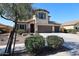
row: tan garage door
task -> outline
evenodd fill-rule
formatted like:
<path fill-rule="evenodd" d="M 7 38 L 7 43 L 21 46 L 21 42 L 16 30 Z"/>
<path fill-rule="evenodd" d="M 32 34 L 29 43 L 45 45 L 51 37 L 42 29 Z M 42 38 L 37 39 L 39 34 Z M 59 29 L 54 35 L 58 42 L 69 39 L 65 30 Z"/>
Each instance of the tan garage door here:
<path fill-rule="evenodd" d="M 51 33 L 52 31 L 52 26 L 38 26 L 38 32 L 41 33 Z"/>

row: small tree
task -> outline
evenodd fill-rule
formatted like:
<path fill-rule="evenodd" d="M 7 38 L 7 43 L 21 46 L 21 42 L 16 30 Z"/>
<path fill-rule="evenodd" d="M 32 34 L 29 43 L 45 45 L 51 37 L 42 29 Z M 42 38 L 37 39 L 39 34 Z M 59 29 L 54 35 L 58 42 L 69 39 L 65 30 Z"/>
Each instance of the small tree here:
<path fill-rule="evenodd" d="M 5 4 L 1 3 L 0 6 L 0 13 L 1 17 L 2 17 L 8 20 L 12 20 L 15 24 L 12 31 L 11 32 L 10 36 L 9 37 L 9 38 L 5 52 L 9 53 L 10 56 L 11 52 L 11 48 L 13 41 L 14 34 L 15 34 L 14 45 L 15 48 L 16 35 L 17 25 L 18 20 L 26 20 L 31 18 L 32 14 L 32 4 L 28 3 L 30 4 L 26 3 L 3 3 Z M 14 52 L 14 47 L 13 50 Z"/>

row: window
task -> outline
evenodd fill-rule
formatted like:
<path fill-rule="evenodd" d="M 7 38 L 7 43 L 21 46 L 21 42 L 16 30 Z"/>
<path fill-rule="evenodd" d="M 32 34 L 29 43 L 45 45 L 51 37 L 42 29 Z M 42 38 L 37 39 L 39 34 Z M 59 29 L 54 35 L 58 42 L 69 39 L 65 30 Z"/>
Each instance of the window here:
<path fill-rule="evenodd" d="M 46 19 L 46 13 L 38 13 L 37 16 L 39 19 Z"/>
<path fill-rule="evenodd" d="M 24 25 L 20 25 L 20 29 L 24 29 Z"/>

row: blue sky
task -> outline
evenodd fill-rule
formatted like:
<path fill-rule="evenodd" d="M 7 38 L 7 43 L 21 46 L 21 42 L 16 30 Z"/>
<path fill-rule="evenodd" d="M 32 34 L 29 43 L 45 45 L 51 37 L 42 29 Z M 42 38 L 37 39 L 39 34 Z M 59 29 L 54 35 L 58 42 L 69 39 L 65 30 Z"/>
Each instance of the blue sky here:
<path fill-rule="evenodd" d="M 51 16 L 51 20 L 62 23 L 73 20 L 79 20 L 79 4 L 75 3 L 76 4 L 72 3 L 71 4 L 69 3 L 70 4 L 66 3 L 40 3 L 38 4 L 34 4 L 33 7 L 36 8 L 40 8 L 48 10 L 50 13 L 49 15 Z"/>
<path fill-rule="evenodd" d="M 35 9 L 40 8 L 45 9 L 49 11 L 50 13 L 48 14 L 52 17 L 51 18 L 50 20 L 55 21 L 61 23 L 62 23 L 73 20 L 79 20 L 79 3 L 35 3 L 34 5 L 33 3 L 33 8 L 37 8 Z M 3 20 L 4 19 L 0 18 L 0 23 L 3 23 L 8 25 L 13 26 L 12 24 L 14 24 L 12 22 Z"/>
<path fill-rule="evenodd" d="M 9 26 L 13 27 L 14 23 L 11 21 L 5 20 L 5 19 L 0 17 L 0 24 L 8 25 Z"/>

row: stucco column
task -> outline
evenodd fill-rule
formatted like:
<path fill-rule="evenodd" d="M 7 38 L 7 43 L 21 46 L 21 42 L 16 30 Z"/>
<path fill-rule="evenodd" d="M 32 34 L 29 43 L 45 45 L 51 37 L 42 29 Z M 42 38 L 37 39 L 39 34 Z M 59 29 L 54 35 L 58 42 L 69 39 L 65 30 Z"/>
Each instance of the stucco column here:
<path fill-rule="evenodd" d="M 33 32 L 37 33 L 38 29 L 38 27 L 35 19 L 35 25 L 34 23 L 35 27 L 34 26 L 35 31 Z"/>
<path fill-rule="evenodd" d="M 56 31 L 55 30 L 54 27 L 56 26 L 52 26 L 52 32 Z"/>
<path fill-rule="evenodd" d="M 30 33 L 30 24 L 26 25 L 29 26 L 27 28 L 27 32 Z"/>
<path fill-rule="evenodd" d="M 27 24 L 25 24 L 25 31 L 27 31 L 26 28 Z"/>
<path fill-rule="evenodd" d="M 35 25 L 34 23 L 35 27 L 34 26 L 35 31 L 33 32 L 37 33 L 38 32 L 38 28 L 36 20 L 37 20 L 37 17 L 35 15 L 35 23 L 34 21 Z"/>

